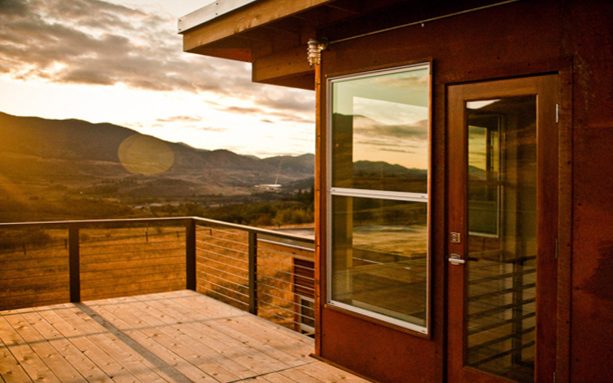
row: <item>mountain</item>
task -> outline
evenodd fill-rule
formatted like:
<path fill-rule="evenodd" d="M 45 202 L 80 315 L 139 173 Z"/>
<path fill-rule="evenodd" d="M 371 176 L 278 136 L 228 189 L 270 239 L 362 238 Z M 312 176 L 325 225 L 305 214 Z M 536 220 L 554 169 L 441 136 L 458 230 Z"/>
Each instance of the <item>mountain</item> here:
<path fill-rule="evenodd" d="M 183 143 L 172 143 L 139 133 L 127 128 L 107 123 L 95 124 L 79 120 L 52 120 L 34 117 L 17 117 L 0 112 L 0 222 L 58 219 L 111 218 L 134 216 L 191 214 L 189 206 L 225 204 L 250 197 L 258 184 L 281 183 L 283 191 L 304 190 L 304 185 L 313 185 L 314 156 L 310 154 L 295 157 L 281 156 L 263 159 L 237 154 L 227 150 L 207 150 L 197 149 Z M 150 206 L 163 206 L 163 211 L 153 211 Z"/>
<path fill-rule="evenodd" d="M 304 154 L 299 156 L 276 156 L 263 159 L 264 162 L 276 168 L 278 173 L 281 172 L 287 172 L 291 173 L 304 174 L 309 173 L 312 177 L 314 169 L 314 154 Z"/>
<path fill-rule="evenodd" d="M 381 161 L 356 161 L 353 165 L 353 177 L 349 186 L 366 189 L 400 191 L 422 193 L 427 193 L 427 170 L 423 169 L 407 168 L 397 164 L 392 164 Z"/>
<path fill-rule="evenodd" d="M 107 123 L 95 124 L 79 120 L 52 120 L 34 117 L 20 117 L 0 113 L 0 174 L 19 179 L 35 179 L 42 176 L 60 182 L 84 182 L 89 184 L 105 180 L 132 177 L 138 177 L 155 181 L 161 178 L 178 180 L 197 185 L 205 195 L 208 191 L 221 192 L 225 189 L 248 188 L 256 184 L 274 182 L 276 178 L 280 184 L 313 176 L 313 155 L 308 154 L 296 157 L 285 156 L 262 159 L 252 156 L 240 155 L 227 150 L 206 150 L 193 148 L 186 144 L 166 142 L 150 136 L 143 135 L 131 129 Z M 164 158 L 165 164 L 155 164 Z"/>
<path fill-rule="evenodd" d="M 376 174 L 381 174 L 387 176 L 411 176 L 419 178 L 427 177 L 427 169 L 412 169 L 396 164 L 392 164 L 381 161 L 372 161 L 362 160 L 354 162 L 354 173 L 359 174 L 365 174 L 369 175 Z"/>

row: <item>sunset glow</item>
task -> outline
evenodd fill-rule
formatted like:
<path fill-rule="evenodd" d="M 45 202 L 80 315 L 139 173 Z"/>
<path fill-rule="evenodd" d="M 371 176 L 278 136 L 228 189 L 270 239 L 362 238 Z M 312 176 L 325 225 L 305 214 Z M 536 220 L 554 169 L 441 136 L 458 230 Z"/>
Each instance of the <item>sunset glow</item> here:
<path fill-rule="evenodd" d="M 56 119 L 80 119 L 92 122 L 108 122 L 123 126 L 173 142 L 183 142 L 193 147 L 209 149 L 225 148 L 242 154 L 252 154 L 263 157 L 281 154 L 313 153 L 314 149 L 314 95 L 310 92 L 251 83 L 250 64 L 200 56 L 182 52 L 181 36 L 177 34 L 176 19 L 206 4 L 208 0 L 172 2 L 159 0 L 66 1 L 56 0 L 11 0 L 0 3 L 0 33 L 5 43 L 0 49 L 0 111 L 21 116 L 34 116 Z"/>

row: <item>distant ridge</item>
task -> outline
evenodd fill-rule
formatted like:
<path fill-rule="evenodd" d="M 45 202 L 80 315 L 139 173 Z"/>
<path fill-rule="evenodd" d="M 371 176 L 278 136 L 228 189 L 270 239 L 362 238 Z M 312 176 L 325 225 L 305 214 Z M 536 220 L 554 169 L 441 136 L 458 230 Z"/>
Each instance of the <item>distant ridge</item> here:
<path fill-rule="evenodd" d="M 58 182 L 73 182 L 90 184 L 110 179 L 119 179 L 138 176 L 129 172 L 121 163 L 118 153 L 120 145 L 131 136 L 145 137 L 151 142 L 163 143 L 173 153 L 174 161 L 168 170 L 154 176 L 140 175 L 151 181 L 166 179 L 165 184 L 172 185 L 168 180 L 174 179 L 189 193 L 196 192 L 200 194 L 236 191 L 258 184 L 274 182 L 277 176 L 280 184 L 313 177 L 314 157 L 311 153 L 299 156 L 280 156 L 263 159 L 247 155 L 240 155 L 225 149 L 207 150 L 193 148 L 187 143 L 172 143 L 141 134 L 131 129 L 108 123 L 92 123 L 76 119 L 54 120 L 35 117 L 19 117 L 0 112 L 0 171 L 3 175 L 23 180 L 46 176 Z"/>

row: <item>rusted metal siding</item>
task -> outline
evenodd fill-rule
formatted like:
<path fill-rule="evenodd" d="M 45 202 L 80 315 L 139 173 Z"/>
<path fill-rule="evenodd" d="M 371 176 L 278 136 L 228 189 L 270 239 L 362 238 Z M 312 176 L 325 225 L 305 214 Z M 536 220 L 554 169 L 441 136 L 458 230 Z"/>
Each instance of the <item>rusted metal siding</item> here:
<path fill-rule="evenodd" d="M 446 171 L 445 166 L 445 91 L 449 84 L 552 73 L 571 73 L 562 85 L 562 93 L 570 96 L 562 118 L 572 118 L 572 152 L 561 154 L 561 158 L 572 158 L 572 181 L 561 187 L 562 199 L 561 214 L 571 217 L 572 246 L 564 256 L 572 258 L 564 260 L 570 280 L 560 279 L 558 295 L 550 297 L 559 301 L 561 308 L 570 307 L 570 313 L 560 313 L 558 325 L 562 330 L 569 325 L 564 318 L 573 319 L 567 333 L 571 340 L 561 339 L 556 349 L 559 374 L 556 381 L 605 381 L 610 378 L 610 367 L 613 363 L 610 351 L 613 344 L 613 295 L 611 285 L 613 278 L 613 132 L 612 110 L 613 58 L 611 17 L 613 13 L 612 6 L 604 1 L 580 2 L 533 1 L 516 3 L 335 44 L 323 53 L 323 76 L 352 73 L 428 60 L 433 61 L 433 151 L 432 280 L 432 336 L 427 339 L 326 307 L 322 308 L 321 356 L 364 375 L 386 382 L 443 381 L 445 376 L 445 292 L 446 284 L 444 200 Z"/>
<path fill-rule="evenodd" d="M 567 39 L 565 46 L 567 53 L 573 57 L 573 123 L 574 127 L 573 174 L 573 210 L 574 218 L 573 227 L 571 341 L 571 381 L 609 381 L 613 375 L 613 291 L 613 84 L 613 3 L 603 1 L 591 1 L 589 7 L 576 0 L 568 10 Z"/>
<path fill-rule="evenodd" d="M 613 278 L 613 90 L 613 2 L 604 0 L 545 0 L 519 1 L 334 44 L 334 40 L 465 9 L 495 3 L 491 1 L 470 0 L 457 5 L 416 1 L 385 0 L 379 1 L 336 0 L 301 14 L 299 18 L 286 17 L 272 18 L 276 27 L 290 33 L 281 33 L 264 28 L 246 32 L 257 44 L 245 43 L 243 36 L 234 36 L 234 22 L 225 25 L 236 39 L 214 41 L 200 53 L 254 62 L 254 80 L 290 86 L 319 89 L 325 76 L 360 72 L 418 62 L 433 61 L 432 106 L 433 119 L 432 217 L 431 336 L 426 338 L 322 306 L 318 313 L 316 351 L 320 356 L 381 381 L 444 381 L 446 376 L 446 253 L 446 143 L 446 90 L 451 84 L 557 73 L 561 82 L 561 125 L 560 146 L 559 229 L 558 292 L 550 298 L 557 301 L 557 345 L 549 351 L 556 355 L 556 381 L 609 381 L 611 375 L 613 336 L 613 295 L 611 285 Z M 326 243 L 325 152 L 325 92 L 317 92 L 317 140 L 316 193 L 317 249 L 325 256 Z M 315 85 L 310 70 L 299 57 L 310 37 L 328 38 L 332 43 L 324 53 L 322 67 L 315 66 Z M 325 258 L 316 262 L 316 301 L 325 294 Z"/>
<path fill-rule="evenodd" d="M 345 314 L 336 310 L 324 310 L 322 342 L 324 358 L 358 373 L 381 382 L 433 382 L 442 381 L 442 369 L 437 361 L 441 357 L 436 355 L 436 347 L 433 341 L 428 339 L 415 337 L 399 331 L 365 320 L 358 320 L 353 316 Z"/>

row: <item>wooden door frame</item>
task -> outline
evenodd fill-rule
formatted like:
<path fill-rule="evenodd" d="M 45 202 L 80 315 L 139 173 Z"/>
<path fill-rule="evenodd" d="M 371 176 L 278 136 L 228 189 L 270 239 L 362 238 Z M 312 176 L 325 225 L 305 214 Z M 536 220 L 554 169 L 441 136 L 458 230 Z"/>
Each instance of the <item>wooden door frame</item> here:
<path fill-rule="evenodd" d="M 538 271 L 537 322 L 536 373 L 537 381 L 550 381 L 556 370 L 556 352 L 559 347 L 556 341 L 560 316 L 557 312 L 557 260 L 542 256 L 546 254 L 556 257 L 556 242 L 560 235 L 558 194 L 565 191 L 560 187 L 559 174 L 565 174 L 559 163 L 565 156 L 558 149 L 560 140 L 566 146 L 565 135 L 560 133 L 556 110 L 552 111 L 550 107 L 559 108 L 561 75 L 544 75 L 504 80 L 497 80 L 466 84 L 450 85 L 447 89 L 447 152 L 449 188 L 447 198 L 449 208 L 447 213 L 448 231 L 462 233 L 462 243 L 447 243 L 447 255 L 453 252 L 465 255 L 467 238 L 466 220 L 466 190 L 467 176 L 465 170 L 467 134 L 464 125 L 465 114 L 464 101 L 537 94 L 537 154 L 537 203 Z M 447 264 L 448 286 L 447 365 L 449 382 L 461 381 L 462 374 L 478 370 L 463 366 L 464 286 L 464 267 Z M 469 378 L 474 382 L 489 381 L 495 376 L 480 372 Z M 541 97 L 551 100 L 548 109 L 538 106 Z M 563 194 L 560 201 L 566 200 Z M 453 205 L 462 207 L 452 209 Z M 544 280 L 543 275 L 549 276 Z"/>

